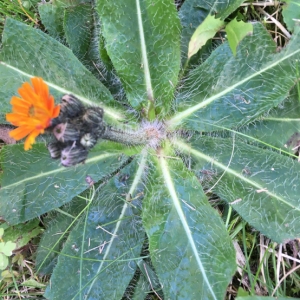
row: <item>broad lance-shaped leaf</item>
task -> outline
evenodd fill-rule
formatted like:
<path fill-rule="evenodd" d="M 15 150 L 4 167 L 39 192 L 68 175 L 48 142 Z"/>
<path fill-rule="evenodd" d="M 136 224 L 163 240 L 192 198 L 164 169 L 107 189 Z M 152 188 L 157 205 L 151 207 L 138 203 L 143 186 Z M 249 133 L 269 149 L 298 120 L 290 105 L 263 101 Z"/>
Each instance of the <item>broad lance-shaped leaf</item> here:
<path fill-rule="evenodd" d="M 72 231 L 59 257 L 57 265 L 51 278 L 51 284 L 48 288 L 45 295 L 49 299 L 121 299 L 123 294 L 134 274 L 137 267 L 135 260 L 139 259 L 145 236 L 140 216 L 141 208 L 141 201 L 143 194 L 143 187 L 141 181 L 145 166 L 145 157 L 141 155 L 109 181 L 105 187 L 91 199 L 90 208 Z"/>
<path fill-rule="evenodd" d="M 38 5 L 38 9 L 41 20 L 47 31 L 51 36 L 61 41 L 64 39 L 64 33 L 63 23 L 65 11 L 66 8 L 79 5 L 80 4 L 91 4 L 92 0 L 53 0 L 50 2 L 43 2 Z"/>
<path fill-rule="evenodd" d="M 122 0 L 109 1 L 97 0 L 97 9 L 100 16 L 103 31 L 103 35 L 105 39 L 107 51 L 124 86 L 130 104 L 135 108 L 143 106 L 148 107 L 148 101 L 155 101 L 156 110 L 164 115 L 168 112 L 172 98 L 173 100 L 174 89 L 177 84 L 177 80 L 180 64 L 180 46 L 179 41 L 180 25 L 175 6 L 174 1 L 170 0 L 155 1 L 147 0 L 126 1 Z"/>
<path fill-rule="evenodd" d="M 217 48 L 207 60 L 199 67 L 191 71 L 182 88 L 176 98 L 177 112 L 168 123 L 175 126 L 181 122 L 185 124 L 186 128 L 202 131 L 211 131 L 216 129 L 213 124 L 230 128 L 249 123 L 265 112 L 276 106 L 286 98 L 298 77 L 295 66 L 300 58 L 300 27 L 296 30 L 289 44 L 280 53 L 276 53 L 276 46 L 269 35 L 262 26 L 257 24 L 254 28 L 253 35 L 245 37 L 239 46 L 236 57 L 233 56 L 227 43 Z"/>
<path fill-rule="evenodd" d="M 0 199 L 5 199 L 6 201 L 0 201 L 0 215 L 12 225 L 26 221 L 58 207 L 72 200 L 71 199 L 89 187 L 85 177 L 90 176 L 94 182 L 101 180 L 117 169 L 128 160 L 127 156 L 123 155 L 124 149 L 119 150 L 114 143 L 105 143 L 94 148 L 89 155 L 85 163 L 74 167 L 66 168 L 60 165 L 59 161 L 51 159 L 48 151 L 44 145 L 39 144 L 35 144 L 32 150 L 25 152 L 22 145 L 7 146 L 1 150 L 1 168 L 3 172 L 1 179 Z M 135 153 L 130 150 L 128 154 Z"/>
<path fill-rule="evenodd" d="M 105 115 L 115 120 L 122 119 L 124 115 L 114 107 L 118 106 L 109 92 L 78 60 L 70 50 L 46 34 L 22 23 L 11 19 L 7 19 L 5 25 L 2 42 L 3 42 L 0 55 L 0 123 L 5 120 L 3 113 L 9 112 L 10 108 L 9 100 L 12 96 L 17 94 L 17 90 L 24 81 L 29 81 L 29 77 L 36 76 L 42 77 L 50 87 L 51 91 L 57 100 L 64 94 L 72 94 L 76 96 L 86 104 L 102 106 L 105 110 Z M 107 107 L 109 104 L 111 108 Z"/>
<path fill-rule="evenodd" d="M 82 5 L 72 6 L 65 9 L 64 24 L 64 29 L 66 36 L 66 40 L 74 54 L 82 61 L 88 58 L 88 55 L 91 43 L 92 37 L 92 32 L 94 24 L 93 13 L 91 4 L 80 4 Z"/>
<path fill-rule="evenodd" d="M 181 142 L 177 142 L 176 145 L 181 151 L 191 156 L 193 170 L 203 183 L 209 182 L 209 188 L 222 199 L 227 201 L 246 221 L 263 234 L 269 237 L 274 241 L 281 243 L 299 237 L 300 215 L 300 202 L 299 198 L 300 190 L 299 180 L 300 166 L 297 161 L 283 155 L 243 143 L 230 138 L 225 139 L 217 138 L 202 137 L 191 141 L 191 146 Z"/>
<path fill-rule="evenodd" d="M 161 150 L 158 157 L 150 168 L 148 177 L 149 183 L 147 193 L 143 202 L 143 221 L 149 240 L 149 248 L 153 264 L 162 285 L 165 299 L 223 299 L 228 284 L 236 268 L 235 261 L 235 253 L 223 222 L 218 214 L 210 205 L 197 178 L 190 172 L 186 168 L 180 160 L 173 159 L 171 154 Z"/>
<path fill-rule="evenodd" d="M 64 37 L 63 23 L 64 7 L 60 5 L 56 5 L 52 3 L 48 2 L 48 3 L 44 2 L 46 3 L 40 3 L 40 5 L 38 5 L 38 9 L 41 20 L 44 26 L 47 31 L 53 38 L 60 39 L 62 40 Z"/>

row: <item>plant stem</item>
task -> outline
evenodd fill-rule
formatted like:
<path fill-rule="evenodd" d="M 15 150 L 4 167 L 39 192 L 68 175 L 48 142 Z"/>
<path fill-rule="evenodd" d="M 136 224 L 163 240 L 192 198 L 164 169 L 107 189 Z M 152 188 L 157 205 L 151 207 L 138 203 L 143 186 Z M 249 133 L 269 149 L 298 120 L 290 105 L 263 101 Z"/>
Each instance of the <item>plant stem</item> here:
<path fill-rule="evenodd" d="M 118 129 L 111 126 L 106 126 L 104 134 L 100 137 L 103 139 L 121 143 L 128 145 L 142 145 L 147 143 L 147 138 L 145 134 L 139 130 L 135 131 Z"/>

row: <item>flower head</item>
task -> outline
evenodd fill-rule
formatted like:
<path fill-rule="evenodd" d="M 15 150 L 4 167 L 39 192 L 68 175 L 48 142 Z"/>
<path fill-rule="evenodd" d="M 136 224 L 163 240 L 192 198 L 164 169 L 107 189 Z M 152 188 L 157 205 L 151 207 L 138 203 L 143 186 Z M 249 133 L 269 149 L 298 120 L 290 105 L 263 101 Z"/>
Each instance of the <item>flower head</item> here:
<path fill-rule="evenodd" d="M 34 142 L 36 137 L 40 134 L 44 133 L 44 130 L 51 125 L 51 119 L 58 117 L 60 110 L 60 106 L 55 106 L 54 98 L 49 93 L 48 87 L 41 77 L 35 77 L 31 79 L 32 85 L 26 81 L 18 90 L 20 97 L 13 96 L 11 100 L 12 109 L 12 113 L 6 114 L 6 120 L 18 127 L 10 132 L 10 136 L 16 140 L 19 140 L 27 136 L 24 146 L 24 150 L 29 150 Z"/>

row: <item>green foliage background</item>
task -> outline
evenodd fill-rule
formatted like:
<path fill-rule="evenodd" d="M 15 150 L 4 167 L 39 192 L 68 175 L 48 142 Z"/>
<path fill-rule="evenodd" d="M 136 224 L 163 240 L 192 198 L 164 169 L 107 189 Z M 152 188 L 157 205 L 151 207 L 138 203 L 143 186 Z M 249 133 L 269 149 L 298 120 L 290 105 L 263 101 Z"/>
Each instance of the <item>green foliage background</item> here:
<path fill-rule="evenodd" d="M 298 115 L 286 112 L 299 110 L 299 96 L 296 88 L 299 80 L 300 30 L 295 26 L 292 38 L 286 47 L 278 53 L 274 42 L 261 24 L 253 24 L 253 34 L 245 37 L 238 45 L 236 55 L 232 54 L 227 42 L 216 48 L 204 62 L 192 68 L 186 60 L 187 44 L 196 26 L 213 13 L 224 20 L 244 1 L 200 1 L 186 0 L 178 13 L 172 0 L 98 1 L 94 5 L 89 1 L 55 1 L 38 6 L 47 34 L 12 19 L 7 19 L 3 33 L 0 57 L 0 121 L 5 123 L 5 115 L 10 109 L 9 100 L 23 82 L 34 76 L 43 77 L 58 102 L 63 94 L 73 94 L 86 104 L 98 105 L 104 108 L 106 122 L 120 128 L 146 133 L 145 123 L 166 136 L 157 150 L 147 146 L 131 147 L 103 140 L 91 152 L 85 163 L 66 169 L 50 159 L 43 139 L 29 152 L 24 152 L 22 145 L 7 145 L 1 152 L 1 164 L 0 215 L 13 226 L 59 208 L 65 217 L 50 214 L 47 218 L 47 229 L 41 241 L 37 262 L 38 270 L 45 274 L 53 273 L 45 295 L 46 299 L 121 299 L 130 284 L 135 297 L 140 294 L 140 288 L 151 276 L 159 293 L 166 299 L 223 299 L 228 285 L 236 269 L 234 248 L 221 216 L 208 202 L 207 193 L 214 193 L 235 210 L 252 226 L 278 243 L 299 237 L 300 213 L 298 176 L 300 169 L 292 150 L 283 147 L 294 132 L 298 132 Z M 91 188 L 85 179 L 89 176 L 95 183 Z M 132 287 L 132 277 L 139 274 Z M 65 234 L 57 236 L 61 229 Z M 159 128 L 163 123 L 164 132 Z"/>

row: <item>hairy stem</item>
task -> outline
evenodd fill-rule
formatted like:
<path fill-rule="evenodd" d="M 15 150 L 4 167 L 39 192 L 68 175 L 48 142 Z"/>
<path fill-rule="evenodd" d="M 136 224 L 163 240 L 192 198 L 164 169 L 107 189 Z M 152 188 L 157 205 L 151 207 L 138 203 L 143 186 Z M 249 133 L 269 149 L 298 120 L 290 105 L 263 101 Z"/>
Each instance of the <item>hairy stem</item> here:
<path fill-rule="evenodd" d="M 139 130 L 137 131 L 125 130 L 114 128 L 111 126 L 106 126 L 104 134 L 100 137 L 103 139 L 112 141 L 117 142 L 128 145 L 143 145 L 147 143 L 147 138 L 145 134 Z"/>

